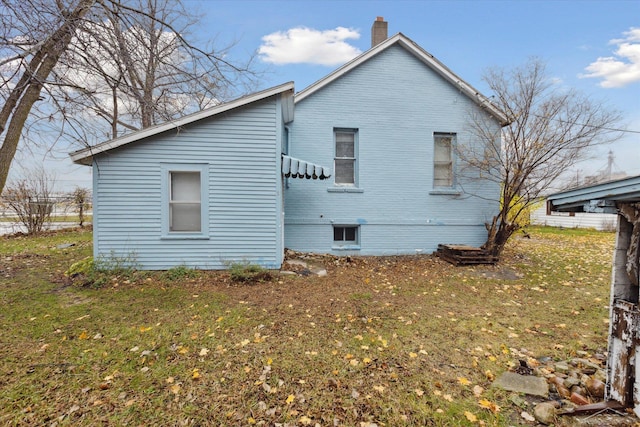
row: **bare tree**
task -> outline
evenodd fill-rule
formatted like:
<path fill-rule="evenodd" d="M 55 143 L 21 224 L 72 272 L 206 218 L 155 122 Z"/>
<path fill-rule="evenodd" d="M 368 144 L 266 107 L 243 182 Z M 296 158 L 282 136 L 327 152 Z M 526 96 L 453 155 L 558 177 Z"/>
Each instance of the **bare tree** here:
<path fill-rule="evenodd" d="M 488 235 L 484 248 L 495 255 L 500 255 L 510 236 L 520 228 L 521 220 L 532 205 L 538 201 L 545 190 L 574 164 L 590 155 L 590 149 L 597 144 L 610 142 L 620 137 L 620 132 L 614 129 L 620 118 L 619 114 L 594 101 L 572 89 L 558 87 L 545 71 L 545 65 L 541 60 L 533 58 L 523 66 L 510 71 L 499 69 L 489 70 L 483 78 L 494 94 L 494 102 L 511 121 L 499 134 L 494 125 L 485 117 L 477 115 L 470 118 L 471 132 L 479 144 L 459 146 L 457 152 L 463 171 L 471 171 L 500 185 L 500 209 L 487 225 Z"/>
<path fill-rule="evenodd" d="M 86 188 L 76 187 L 73 191 L 70 196 L 71 201 L 75 208 L 78 213 L 78 217 L 79 226 L 83 227 L 84 222 L 85 218 L 85 213 L 86 209 L 90 207 L 91 202 L 90 197 L 90 190 Z"/>
<path fill-rule="evenodd" d="M 252 85 L 254 81 L 251 59 L 243 63 L 233 63 L 228 54 L 229 48 L 199 47 L 189 41 L 189 27 L 198 20 L 186 12 L 178 0 L 0 0 L 0 16 L 3 24 L 0 28 L 0 132 L 0 193 L 4 187 L 11 163 L 21 140 L 35 143 L 43 133 L 57 132 L 62 139 L 88 144 L 126 132 L 146 127 L 204 107 L 227 98 L 245 84 Z"/>
<path fill-rule="evenodd" d="M 104 21 L 88 23 L 73 41 L 59 68 L 54 70 L 58 84 L 50 89 L 57 92 L 54 98 L 66 100 L 66 107 L 73 110 L 76 118 L 76 128 L 104 131 L 104 127 L 95 123 L 94 117 L 99 117 L 109 124 L 110 137 L 115 138 L 121 133 L 144 128 L 208 107 L 228 98 L 239 84 L 253 88 L 255 74 L 251 69 L 251 58 L 244 64 L 231 63 L 229 52 L 232 45 L 206 52 L 182 41 L 197 21 L 178 2 L 167 0 L 130 0 L 130 5 L 146 14 L 124 14 L 120 3 L 104 9 Z M 87 138 L 85 134 L 75 135 L 84 142 Z"/>
<path fill-rule="evenodd" d="M 0 13 L 3 23 L 1 38 L 3 51 L 10 47 L 13 54 L 0 63 L 5 66 L 16 61 L 18 65 L 13 73 L 3 79 L 1 88 L 7 91 L 0 114 L 0 135 L 4 136 L 0 150 L 0 194 L 5 185 L 11 163 L 15 155 L 22 132 L 33 106 L 38 100 L 46 80 L 67 48 L 75 32 L 80 28 L 84 18 L 97 1 L 93 0 L 79 0 L 70 5 L 64 5 L 62 1 L 56 2 L 56 8 L 51 4 L 44 4 L 40 11 L 32 1 L 27 0 L 15 1 L 2 0 Z"/>
<path fill-rule="evenodd" d="M 55 203 L 53 192 L 55 184 L 55 179 L 42 168 L 37 169 L 26 172 L 26 178 L 17 181 L 9 184 L 3 193 L 3 200 L 5 205 L 17 216 L 18 220 L 25 228 L 28 234 L 37 234 L 41 232 L 50 221 Z"/>

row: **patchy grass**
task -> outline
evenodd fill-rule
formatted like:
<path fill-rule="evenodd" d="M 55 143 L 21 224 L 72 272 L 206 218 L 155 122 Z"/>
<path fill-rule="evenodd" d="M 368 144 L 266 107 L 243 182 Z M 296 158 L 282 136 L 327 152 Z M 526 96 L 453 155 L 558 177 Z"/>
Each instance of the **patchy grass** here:
<path fill-rule="evenodd" d="M 283 276 L 251 286 L 233 281 L 228 272 L 194 272 L 185 268 L 133 276 L 111 275 L 100 290 L 74 285 L 62 274 L 74 263 L 91 255 L 91 236 L 88 232 L 66 231 L 33 238 L 0 238 L 0 424 L 5 425 L 127 425 L 272 425 L 279 422 L 294 425 L 427 425 L 431 426 L 512 425 L 523 423 L 507 392 L 489 389 L 492 378 L 514 365 L 522 354 L 564 360 L 579 352 L 604 352 L 606 348 L 610 268 L 614 237 L 611 233 L 531 228 L 531 239 L 514 239 L 499 266 L 454 267 L 432 257 L 346 258 L 318 257 L 329 273 L 326 277 Z"/>

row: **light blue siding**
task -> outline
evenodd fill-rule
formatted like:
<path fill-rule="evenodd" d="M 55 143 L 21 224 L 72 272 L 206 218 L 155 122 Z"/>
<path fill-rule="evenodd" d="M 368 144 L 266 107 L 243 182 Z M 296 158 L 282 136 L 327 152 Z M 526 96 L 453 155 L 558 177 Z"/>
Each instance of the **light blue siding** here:
<path fill-rule="evenodd" d="M 179 129 L 152 136 L 129 145 L 94 156 L 94 257 L 109 260 L 129 259 L 144 269 L 166 269 L 181 265 L 204 269 L 221 269 L 233 262 L 251 262 L 270 268 L 279 268 L 282 262 L 282 190 L 280 170 L 280 154 L 283 129 L 280 99 L 276 96 L 189 124 Z M 182 238 L 166 231 L 166 183 L 166 171 L 172 168 L 179 170 L 181 165 L 190 165 L 203 172 L 203 201 L 206 224 L 201 234 Z"/>
<path fill-rule="evenodd" d="M 390 47 L 296 104 L 295 119 L 289 126 L 289 155 L 324 165 L 333 165 L 334 151 L 333 130 L 337 128 L 358 130 L 357 189 L 334 188 L 333 179 L 311 184 L 291 179 L 285 193 L 285 246 L 295 250 L 340 254 L 346 253 L 333 248 L 332 225 L 360 225 L 359 250 L 350 252 L 367 255 L 431 253 L 442 243 L 482 244 L 486 238 L 485 222 L 496 212 L 499 187 L 484 180 L 459 182 L 457 194 L 433 194 L 433 134 L 437 132 L 456 133 L 458 144 L 469 144 L 471 140 L 468 123 L 469 114 L 480 111 L 479 107 L 464 94 L 398 44 Z"/>

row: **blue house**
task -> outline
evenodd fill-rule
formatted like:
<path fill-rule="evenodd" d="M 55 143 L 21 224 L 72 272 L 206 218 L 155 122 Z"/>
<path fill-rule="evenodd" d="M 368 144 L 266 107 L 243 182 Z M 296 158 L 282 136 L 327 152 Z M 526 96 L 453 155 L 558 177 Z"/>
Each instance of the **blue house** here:
<path fill-rule="evenodd" d="M 456 159 L 456 146 L 480 148 L 468 131 L 468 115 L 482 115 L 497 135 L 507 120 L 488 100 L 402 33 L 387 39 L 385 21 L 374 22 L 371 49 L 294 96 L 291 82 L 171 122 L 71 153 L 73 161 L 94 167 L 94 257 L 131 257 L 144 269 L 165 269 L 180 265 L 205 269 L 223 269 L 233 262 L 251 262 L 270 268 L 280 268 L 285 248 L 323 253 L 373 255 L 432 253 L 439 243 L 482 244 L 486 238 L 485 224 L 497 210 L 500 188 L 473 172 L 462 175 Z"/>

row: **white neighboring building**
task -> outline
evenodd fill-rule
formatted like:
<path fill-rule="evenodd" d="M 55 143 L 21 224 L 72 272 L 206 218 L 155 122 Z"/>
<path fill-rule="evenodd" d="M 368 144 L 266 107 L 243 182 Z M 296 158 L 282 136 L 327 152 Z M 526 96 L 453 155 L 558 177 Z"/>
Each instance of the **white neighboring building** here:
<path fill-rule="evenodd" d="M 616 214 L 604 213 L 568 212 L 562 212 L 552 211 L 547 208 L 547 203 L 530 213 L 530 224 L 535 225 L 569 228 L 586 228 L 595 229 L 601 231 L 615 231 L 617 216 Z"/>

